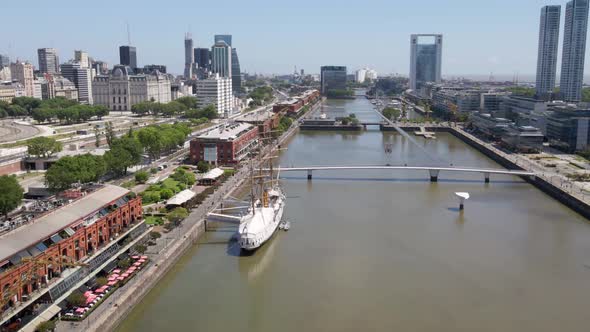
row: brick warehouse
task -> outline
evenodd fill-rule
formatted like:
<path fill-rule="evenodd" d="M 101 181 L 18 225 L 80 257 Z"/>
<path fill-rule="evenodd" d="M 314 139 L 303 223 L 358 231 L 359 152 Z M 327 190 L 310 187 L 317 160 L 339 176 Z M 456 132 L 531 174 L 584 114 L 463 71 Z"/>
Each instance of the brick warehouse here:
<path fill-rule="evenodd" d="M 0 237 L 0 298 L 9 299 L 2 309 L 27 300 L 27 295 L 60 274 L 66 266 L 59 263 L 54 264 L 50 262 L 79 262 L 114 240 L 118 240 L 119 235 L 142 218 L 142 207 L 141 198 L 130 194 L 127 189 L 106 184 L 66 205 L 38 217 L 30 223 L 20 227 Z M 34 260 L 41 263 L 35 264 Z"/>
<path fill-rule="evenodd" d="M 246 157 L 251 150 L 258 144 L 258 127 L 245 123 L 234 123 L 227 126 L 223 125 L 193 139 L 190 143 L 190 156 L 191 162 L 196 163 L 200 161 L 205 161 L 211 164 L 219 164 L 230 165 L 235 164 Z"/>

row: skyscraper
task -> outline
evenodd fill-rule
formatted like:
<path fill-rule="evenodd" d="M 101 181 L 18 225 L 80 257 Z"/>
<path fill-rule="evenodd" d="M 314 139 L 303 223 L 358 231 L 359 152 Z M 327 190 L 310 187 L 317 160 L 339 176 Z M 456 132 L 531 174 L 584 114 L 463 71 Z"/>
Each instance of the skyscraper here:
<path fill-rule="evenodd" d="M 59 73 L 59 59 L 57 54 L 57 50 L 53 48 L 38 48 L 38 53 L 39 71 L 42 73 L 54 74 Z"/>
<path fill-rule="evenodd" d="M 201 68 L 205 70 L 209 70 L 210 66 L 211 50 L 207 48 L 195 48 L 194 51 L 194 59 L 198 66 L 198 68 Z"/>
<path fill-rule="evenodd" d="M 122 65 L 126 65 L 130 67 L 134 70 L 137 68 L 137 63 L 136 48 L 132 46 L 121 46 L 119 47 L 120 57 L 120 64 Z"/>
<path fill-rule="evenodd" d="M 232 84 L 232 91 L 236 94 L 240 92 L 241 90 L 241 71 L 238 57 L 236 48 L 232 48 L 231 59 L 231 64 L 232 68 L 231 72 Z"/>
<path fill-rule="evenodd" d="M 75 61 L 79 62 L 82 68 L 90 68 L 90 64 L 89 60 L 88 53 L 81 50 L 75 50 Z"/>
<path fill-rule="evenodd" d="M 8 56 L 0 54 L 0 66 L 10 66 L 10 60 Z"/>
<path fill-rule="evenodd" d="M 82 103 L 89 104 L 93 104 L 92 85 L 91 73 L 91 69 L 83 67 L 80 62 L 74 61 L 70 61 L 70 62 L 62 64 L 61 67 L 62 76 L 72 82 L 78 90 L 78 100 Z"/>
<path fill-rule="evenodd" d="M 410 89 L 415 90 L 419 90 L 424 83 L 431 82 L 440 83 L 441 79 L 442 57 L 442 46 L 443 36 L 439 34 L 413 34 L 411 37 L 411 52 L 410 85 Z M 427 42 L 421 43 L 419 42 L 427 38 L 431 41 Z"/>
<path fill-rule="evenodd" d="M 24 87 L 25 96 L 32 97 L 34 96 L 34 84 L 33 65 L 27 62 L 24 63 L 18 60 L 16 62 L 11 64 L 11 71 L 12 79 L 17 81 L 23 85 Z"/>
<path fill-rule="evenodd" d="M 217 73 L 221 77 L 232 77 L 232 49 L 225 41 L 219 40 L 213 46 L 211 52 L 211 69 L 213 73 Z"/>
<path fill-rule="evenodd" d="M 581 97 L 583 78 L 588 18 L 589 4 L 589 0 L 573 0 L 567 3 L 566 9 L 563 48 L 560 86 L 560 90 L 562 97 L 565 101 L 576 102 L 581 101 Z"/>
<path fill-rule="evenodd" d="M 560 21 L 561 6 L 556 5 L 552 6 L 546 6 L 541 9 L 538 52 L 537 70 L 536 79 L 536 91 L 537 97 L 544 99 L 551 96 L 555 87 L 557 59 Z"/>
<path fill-rule="evenodd" d="M 185 62 L 184 75 L 185 79 L 191 79 L 193 75 L 194 54 L 192 37 L 189 32 L 185 36 L 184 44 L 185 50 Z"/>
<path fill-rule="evenodd" d="M 221 41 L 225 42 L 227 45 L 231 47 L 232 45 L 232 35 L 215 35 L 214 38 L 214 43 Z"/>
<path fill-rule="evenodd" d="M 346 66 L 321 66 L 321 93 L 326 96 L 330 91 L 341 90 L 346 90 L 347 72 Z"/>
<path fill-rule="evenodd" d="M 238 55 L 236 48 L 232 48 L 232 35 L 214 35 L 214 42 L 216 43 L 223 42 L 231 47 L 231 63 L 232 69 L 231 68 L 232 87 L 232 91 L 237 94 L 241 89 L 241 73 Z"/>

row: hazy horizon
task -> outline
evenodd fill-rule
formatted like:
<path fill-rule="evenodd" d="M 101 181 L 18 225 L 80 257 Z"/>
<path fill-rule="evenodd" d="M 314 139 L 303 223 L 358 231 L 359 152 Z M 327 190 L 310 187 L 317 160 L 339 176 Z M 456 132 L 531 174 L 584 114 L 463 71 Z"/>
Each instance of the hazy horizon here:
<path fill-rule="evenodd" d="M 350 72 L 366 66 L 376 69 L 380 74 L 409 75 L 410 35 L 414 33 L 443 33 L 443 76 L 460 76 L 464 74 L 489 76 L 491 72 L 511 77 L 518 71 L 521 77 L 536 73 L 536 67 L 540 10 L 543 5 L 562 4 L 560 40 L 560 59 L 566 1 L 523 0 L 519 1 L 498 0 L 493 2 L 462 0 L 409 2 L 376 0 L 328 3 L 306 0 L 290 3 L 266 0 L 255 0 L 247 3 L 236 1 L 196 3 L 188 0 L 179 0 L 165 4 L 151 0 L 126 2 L 107 0 L 97 3 L 82 3 L 70 0 L 49 2 L 37 0 L 25 3 L 12 1 L 0 5 L 4 12 L 3 21 L 6 28 L 0 46 L 0 53 L 37 64 L 36 49 L 44 47 L 57 47 L 62 63 L 73 57 L 73 50 L 80 49 L 87 51 L 94 59 L 106 61 L 111 65 L 118 63 L 118 46 L 127 44 L 127 22 L 130 27 L 132 45 L 137 47 L 139 65 L 164 64 L 171 73 L 182 74 L 184 65 L 184 36 L 187 31 L 192 32 L 195 47 L 211 47 L 214 34 L 233 34 L 233 47 L 238 49 L 242 71 L 252 73 L 292 73 L 295 67 L 310 73 L 318 73 L 321 65 L 346 65 Z"/>

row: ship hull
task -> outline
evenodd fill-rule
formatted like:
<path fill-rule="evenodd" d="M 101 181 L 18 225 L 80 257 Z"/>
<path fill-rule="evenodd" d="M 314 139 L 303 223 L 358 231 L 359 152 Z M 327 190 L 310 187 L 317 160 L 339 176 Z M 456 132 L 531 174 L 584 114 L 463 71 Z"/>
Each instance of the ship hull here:
<path fill-rule="evenodd" d="M 280 204 L 279 208 L 273 213 L 272 220 L 262 231 L 255 234 L 240 234 L 240 241 L 239 239 L 240 246 L 243 251 L 253 251 L 259 248 L 271 238 L 278 228 L 281 221 L 285 205 L 283 200 Z"/>

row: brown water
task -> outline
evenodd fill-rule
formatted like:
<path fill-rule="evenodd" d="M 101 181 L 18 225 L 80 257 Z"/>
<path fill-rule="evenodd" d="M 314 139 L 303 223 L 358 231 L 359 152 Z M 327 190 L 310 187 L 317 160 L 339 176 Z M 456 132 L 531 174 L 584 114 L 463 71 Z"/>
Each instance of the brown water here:
<path fill-rule="evenodd" d="M 506 176 L 492 177 L 492 183 L 486 186 L 481 175 L 441 174 L 439 183 L 429 183 L 426 172 L 396 171 L 314 173 L 313 182 L 308 182 L 303 174 L 284 174 L 283 186 L 289 198 L 285 217 L 293 223 L 290 232 L 278 232 L 273 239 L 250 257 L 239 257 L 234 242 L 228 242 L 235 229 L 227 225 L 207 234 L 149 294 L 120 327 L 119 331 L 455 331 L 590 331 L 590 225 L 581 217 L 518 178 Z M 283 166 L 351 164 L 431 164 L 435 162 L 399 135 L 370 131 L 356 134 L 330 133 L 301 133 L 293 138 L 281 160 Z M 437 141 L 418 141 L 445 162 L 463 166 L 500 167 L 451 135 L 437 134 Z M 336 113 L 353 112 L 361 119 L 374 120 L 366 99 L 349 101 L 330 101 L 327 108 Z M 456 191 L 468 191 L 472 196 L 462 214 L 457 210 Z M 394 146 L 391 154 L 384 153 L 384 145 L 390 143 Z"/>

